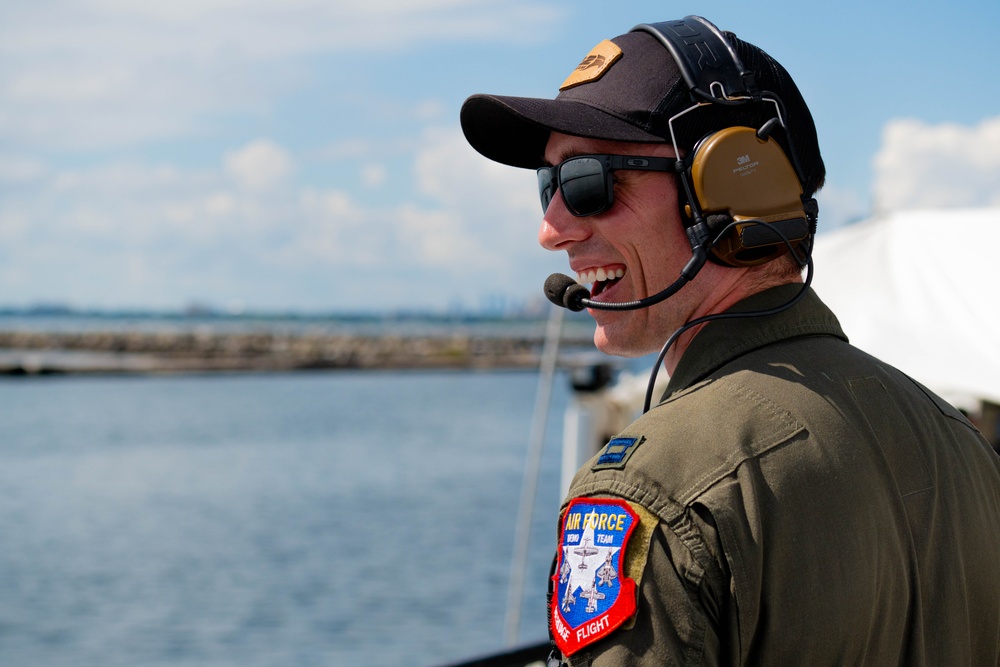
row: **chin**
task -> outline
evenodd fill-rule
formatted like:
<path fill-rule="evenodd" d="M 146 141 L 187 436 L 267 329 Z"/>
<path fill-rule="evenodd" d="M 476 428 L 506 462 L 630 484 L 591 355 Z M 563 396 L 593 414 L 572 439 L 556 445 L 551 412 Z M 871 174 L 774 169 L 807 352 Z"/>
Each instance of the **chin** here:
<path fill-rule="evenodd" d="M 641 357 L 659 349 L 647 350 L 648 344 L 642 337 L 628 331 L 623 322 L 603 323 L 599 322 L 594 334 L 594 343 L 598 350 L 608 355 L 631 358 Z"/>

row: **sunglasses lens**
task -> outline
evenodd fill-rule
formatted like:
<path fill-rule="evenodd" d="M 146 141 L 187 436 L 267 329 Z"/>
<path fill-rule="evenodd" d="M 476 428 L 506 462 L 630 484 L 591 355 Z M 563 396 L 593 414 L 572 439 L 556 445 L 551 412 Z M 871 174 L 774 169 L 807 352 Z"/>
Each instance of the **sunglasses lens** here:
<path fill-rule="evenodd" d="M 570 159 L 555 167 L 537 168 L 538 189 L 543 212 L 547 211 L 549 205 L 557 189 L 561 190 L 564 202 L 568 210 L 575 216 L 586 216 L 598 214 L 610 207 L 611 201 L 608 173 L 600 160 L 592 157 L 579 157 Z"/>
<path fill-rule="evenodd" d="M 555 174 L 557 167 L 542 167 L 537 170 L 537 175 L 539 194 L 543 212 L 546 212 L 549 205 L 555 193 L 556 187 Z"/>
<path fill-rule="evenodd" d="M 606 173 L 600 160 L 590 157 L 581 157 L 566 161 L 560 166 L 559 183 L 563 197 L 570 212 L 578 216 L 594 215 L 603 211 L 609 206 L 609 200 Z"/>

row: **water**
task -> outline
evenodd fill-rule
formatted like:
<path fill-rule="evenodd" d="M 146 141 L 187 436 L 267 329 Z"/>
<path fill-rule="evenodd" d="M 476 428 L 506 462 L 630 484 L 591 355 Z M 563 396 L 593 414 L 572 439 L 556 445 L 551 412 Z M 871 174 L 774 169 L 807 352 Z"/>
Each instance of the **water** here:
<path fill-rule="evenodd" d="M 8 379 L 0 381 L 0 540 L 0 665 L 390 666 L 443 664 L 501 649 L 511 552 L 537 376 L 526 372 L 353 372 L 324 374 Z M 544 586 L 555 537 L 561 416 L 567 400 L 567 380 L 556 381 L 535 517 L 521 640 L 544 640 Z"/>
<path fill-rule="evenodd" d="M 473 335 L 484 337 L 544 337 L 547 321 L 544 316 L 494 317 L 468 315 L 313 315 L 275 315 L 270 317 L 249 315 L 194 315 L 159 313 L 134 314 L 104 313 L 29 314 L 0 309 L 0 331 L 52 332 L 67 333 L 104 331 L 159 332 L 194 332 L 212 334 L 264 332 L 291 335 L 359 335 L 438 336 Z M 595 326 L 594 319 L 582 313 L 565 313 L 562 330 L 563 340 L 590 340 Z"/>

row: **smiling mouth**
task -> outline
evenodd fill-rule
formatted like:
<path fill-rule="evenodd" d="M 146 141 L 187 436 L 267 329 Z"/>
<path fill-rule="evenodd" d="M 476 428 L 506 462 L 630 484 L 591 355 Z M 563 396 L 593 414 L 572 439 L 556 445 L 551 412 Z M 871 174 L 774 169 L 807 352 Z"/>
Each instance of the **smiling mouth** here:
<path fill-rule="evenodd" d="M 590 284 L 591 297 L 595 297 L 608 289 L 617 283 L 624 275 L 625 271 L 621 268 L 614 269 L 608 268 L 600 268 L 578 273 L 577 278 L 579 283 L 585 285 Z"/>

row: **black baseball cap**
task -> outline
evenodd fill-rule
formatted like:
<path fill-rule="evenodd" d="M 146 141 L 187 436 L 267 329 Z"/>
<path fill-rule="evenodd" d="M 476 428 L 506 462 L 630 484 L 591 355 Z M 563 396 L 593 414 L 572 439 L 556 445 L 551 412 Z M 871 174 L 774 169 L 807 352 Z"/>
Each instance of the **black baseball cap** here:
<path fill-rule="evenodd" d="M 669 119 L 694 104 L 691 91 L 670 51 L 647 31 L 632 31 L 599 43 L 570 74 L 554 99 L 477 94 L 467 98 L 460 112 L 461 126 L 470 145 L 490 160 L 516 167 L 534 169 L 545 165 L 543 152 L 551 131 L 582 137 L 627 142 L 657 143 L 670 142 Z M 804 195 L 811 196 L 822 184 L 825 174 L 813 119 L 805 102 L 788 72 L 764 51 L 728 32 L 723 33 L 744 65 L 753 72 L 758 89 L 772 93 L 782 101 L 786 124 L 794 146 L 790 149 L 787 137 L 776 137 L 786 151 L 795 150 L 802 169 Z M 766 101 L 730 106 L 711 104 L 687 114 L 673 124 L 681 151 L 691 150 L 700 139 L 712 132 L 732 126 L 760 127 L 775 115 L 774 106 Z"/>

